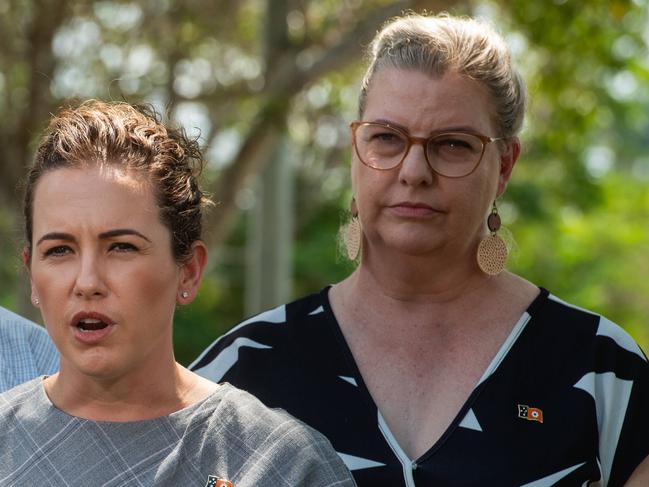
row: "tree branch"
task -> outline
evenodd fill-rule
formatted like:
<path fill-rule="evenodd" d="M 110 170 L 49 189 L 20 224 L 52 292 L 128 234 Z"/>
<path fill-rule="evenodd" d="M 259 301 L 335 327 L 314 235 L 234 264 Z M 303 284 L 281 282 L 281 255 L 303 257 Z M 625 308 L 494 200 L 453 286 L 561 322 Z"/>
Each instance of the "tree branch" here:
<path fill-rule="evenodd" d="M 221 174 L 212 192 L 219 205 L 206 219 L 206 232 L 210 237 L 210 245 L 216 248 L 221 245 L 228 236 L 237 215 L 235 200 L 238 191 L 246 185 L 251 176 L 259 172 L 263 166 L 289 110 L 291 98 L 307 84 L 314 81 L 328 72 L 338 69 L 360 57 L 361 50 L 359 44 L 368 41 L 387 18 L 398 14 L 411 4 L 403 0 L 373 11 L 360 21 L 335 45 L 329 48 L 325 54 L 308 69 L 303 71 L 295 63 L 293 59 L 286 55 L 279 56 L 279 60 L 275 66 L 274 76 L 265 89 L 261 109 L 241 148 L 231 164 Z"/>
<path fill-rule="evenodd" d="M 8 201 L 6 202 L 14 207 L 18 206 L 14 194 L 17 183 L 22 177 L 30 155 L 30 142 L 39 130 L 41 122 L 47 119 L 47 114 L 52 111 L 52 98 L 50 92 L 50 84 L 54 73 L 55 61 L 51 46 L 53 37 L 66 15 L 69 3 L 64 0 L 38 0 L 34 7 L 35 16 L 27 34 L 27 70 L 29 75 L 27 88 L 29 96 L 25 107 L 16 107 L 21 112 L 15 115 L 17 119 L 13 131 L 8 130 L 8 140 L 3 141 L 3 163 L 0 169 L 0 179 L 2 186 L 2 193 Z"/>

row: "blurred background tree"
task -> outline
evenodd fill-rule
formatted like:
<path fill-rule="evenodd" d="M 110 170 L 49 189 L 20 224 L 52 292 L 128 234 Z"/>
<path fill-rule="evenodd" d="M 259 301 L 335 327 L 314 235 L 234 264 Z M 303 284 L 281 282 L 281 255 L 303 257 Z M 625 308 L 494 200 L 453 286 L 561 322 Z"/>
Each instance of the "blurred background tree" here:
<path fill-rule="evenodd" d="M 406 9 L 474 15 L 494 22 L 507 39 L 530 90 L 530 105 L 523 135 L 524 150 L 501 209 L 518 246 L 510 263 L 511 269 L 567 300 L 602 313 L 626 327 L 645 348 L 649 347 L 649 104 L 648 8 L 644 0 L 471 1 L 467 0 L 392 1 L 372 0 L 154 0 L 138 1 L 0 0 L 0 304 L 39 320 L 29 303 L 28 286 L 19 258 L 22 234 L 20 182 L 49 113 L 71 98 L 98 98 L 151 103 L 202 141 L 209 161 L 204 181 L 218 205 L 207 215 L 206 234 L 212 251 L 209 266 L 198 300 L 177 312 L 175 344 L 179 361 L 189 363 L 207 344 L 245 316 L 339 280 L 352 270 L 337 254 L 336 231 L 349 203 L 349 122 L 356 118 L 356 96 L 364 65 L 363 50 L 382 22 Z"/>

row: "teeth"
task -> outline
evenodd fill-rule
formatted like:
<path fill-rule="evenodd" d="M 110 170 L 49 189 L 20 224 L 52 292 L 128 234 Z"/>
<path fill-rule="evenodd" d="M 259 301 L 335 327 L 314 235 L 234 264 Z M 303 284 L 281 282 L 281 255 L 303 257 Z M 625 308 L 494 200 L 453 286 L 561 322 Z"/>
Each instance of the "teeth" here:
<path fill-rule="evenodd" d="M 77 324 L 77 328 L 83 332 L 89 332 L 99 330 L 107 327 L 108 324 L 99 319 L 91 318 L 85 318 L 80 320 L 79 320 Z"/>

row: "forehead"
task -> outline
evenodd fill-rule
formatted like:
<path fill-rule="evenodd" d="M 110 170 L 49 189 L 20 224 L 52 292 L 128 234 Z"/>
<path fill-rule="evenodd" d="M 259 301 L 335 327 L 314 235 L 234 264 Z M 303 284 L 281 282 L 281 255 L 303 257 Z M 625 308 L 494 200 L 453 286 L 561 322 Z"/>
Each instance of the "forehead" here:
<path fill-rule="evenodd" d="M 440 76 L 430 75 L 419 71 L 387 67 L 377 72 L 368 90 L 366 106 L 363 119 L 367 121 L 384 120 L 399 124 L 412 131 L 431 132 L 453 128 L 462 128 L 471 129 L 493 137 L 493 110 L 490 96 L 487 90 L 482 84 L 451 70 Z"/>
<path fill-rule="evenodd" d="M 151 186 L 146 176 L 134 171 L 128 171 L 106 164 L 92 164 L 73 168 L 67 167 L 49 171 L 42 175 L 35 188 L 33 207 L 33 219 L 35 228 L 42 224 L 70 227 L 79 226 L 102 226 L 121 225 L 125 223 L 140 224 L 152 223 L 157 218 L 159 213 Z"/>
<path fill-rule="evenodd" d="M 92 188 L 102 188 L 103 190 L 122 191 L 143 196 L 151 193 L 151 185 L 149 177 L 142 172 L 107 163 L 91 162 L 78 165 L 62 167 L 47 171 L 41 176 L 36 185 L 35 196 L 41 188 L 46 188 L 46 192 L 70 190 L 72 186 L 75 190 L 74 194 L 80 195 L 85 194 L 89 195 L 93 194 Z M 82 182 L 87 185 L 76 186 Z"/>

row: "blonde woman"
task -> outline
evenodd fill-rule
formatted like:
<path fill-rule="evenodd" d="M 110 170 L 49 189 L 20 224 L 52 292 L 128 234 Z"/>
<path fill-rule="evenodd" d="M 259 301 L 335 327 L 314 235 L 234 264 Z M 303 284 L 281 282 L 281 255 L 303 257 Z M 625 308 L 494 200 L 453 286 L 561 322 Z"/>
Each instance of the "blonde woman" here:
<path fill-rule="evenodd" d="M 353 215 L 348 231 L 351 257 L 360 259 L 357 269 L 346 279 L 317 293 L 245 321 L 212 345 L 191 368 L 211 380 L 226 380 L 255 394 L 268 406 L 281 407 L 327 435 L 361 486 L 476 486 L 622 485 L 649 452 L 649 366 L 643 352 L 623 330 L 600 315 L 574 307 L 505 268 L 506 247 L 499 235 L 498 198 L 504 193 L 522 149 L 518 135 L 525 112 L 525 88 L 512 63 L 504 40 L 487 25 L 464 17 L 408 15 L 388 23 L 374 38 L 359 101 L 359 119 L 351 124 Z"/>

